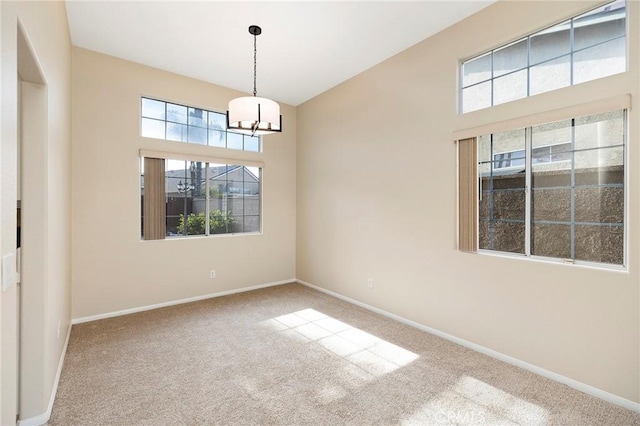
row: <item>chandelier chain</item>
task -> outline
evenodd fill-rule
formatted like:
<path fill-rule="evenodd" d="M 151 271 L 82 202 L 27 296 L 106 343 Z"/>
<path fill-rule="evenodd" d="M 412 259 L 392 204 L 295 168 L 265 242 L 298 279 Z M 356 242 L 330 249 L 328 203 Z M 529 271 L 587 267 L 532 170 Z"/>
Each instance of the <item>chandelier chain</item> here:
<path fill-rule="evenodd" d="M 256 79 L 257 71 L 257 36 L 258 35 L 254 34 L 254 88 L 253 93 L 254 97 L 257 96 L 257 91 L 256 87 L 257 77 Z"/>

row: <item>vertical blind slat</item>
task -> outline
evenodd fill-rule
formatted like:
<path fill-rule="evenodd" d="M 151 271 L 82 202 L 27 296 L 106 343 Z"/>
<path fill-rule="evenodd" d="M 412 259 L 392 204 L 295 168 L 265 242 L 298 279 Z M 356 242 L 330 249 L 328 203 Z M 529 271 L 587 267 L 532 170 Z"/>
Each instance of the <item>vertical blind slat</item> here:
<path fill-rule="evenodd" d="M 477 138 L 473 138 L 463 139 L 458 141 L 459 169 L 458 189 L 459 203 L 459 237 L 458 246 L 460 251 L 477 252 L 477 238 L 478 232 L 477 227 L 478 191 L 477 178 L 478 180 L 477 167 Z"/>
<path fill-rule="evenodd" d="M 165 159 L 144 157 L 144 185 L 143 218 L 143 235 L 145 240 L 151 240 L 164 239 L 166 234 L 165 184 L 164 186 L 165 174 Z"/>

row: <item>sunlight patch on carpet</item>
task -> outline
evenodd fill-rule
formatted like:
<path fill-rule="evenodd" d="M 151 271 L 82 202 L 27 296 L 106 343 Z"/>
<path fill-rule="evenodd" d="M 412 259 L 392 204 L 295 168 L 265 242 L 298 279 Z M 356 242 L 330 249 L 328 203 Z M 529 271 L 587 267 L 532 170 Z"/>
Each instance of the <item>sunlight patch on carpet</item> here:
<path fill-rule="evenodd" d="M 392 372 L 418 359 L 418 355 L 394 344 L 313 309 L 306 309 L 273 318 L 262 322 L 262 325 L 282 335 L 298 341 L 312 342 L 321 346 L 328 351 L 340 357 L 364 371 L 372 379 Z"/>
<path fill-rule="evenodd" d="M 421 408 L 403 419 L 400 423 L 404 425 L 431 424 L 464 424 L 482 425 L 487 424 L 518 425 L 522 424 L 540 426 L 548 424 L 549 416 L 548 410 L 510 394 L 473 377 L 463 375 L 453 388 L 443 391 L 432 397 Z"/>

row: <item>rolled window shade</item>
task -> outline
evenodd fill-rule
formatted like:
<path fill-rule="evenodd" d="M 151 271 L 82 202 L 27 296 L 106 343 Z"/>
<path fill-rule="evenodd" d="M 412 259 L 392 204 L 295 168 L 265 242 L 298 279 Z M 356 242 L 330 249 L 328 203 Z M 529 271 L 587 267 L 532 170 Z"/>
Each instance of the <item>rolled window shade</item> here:
<path fill-rule="evenodd" d="M 143 236 L 144 240 L 151 240 L 164 239 L 166 234 L 165 179 L 165 159 L 144 157 L 144 189 L 143 212 Z"/>
<path fill-rule="evenodd" d="M 469 252 L 477 252 L 478 220 L 478 186 L 477 181 L 478 177 L 477 170 L 477 138 L 473 138 L 463 139 L 458 141 L 458 206 L 459 210 L 458 215 L 458 246 L 459 250 Z"/>

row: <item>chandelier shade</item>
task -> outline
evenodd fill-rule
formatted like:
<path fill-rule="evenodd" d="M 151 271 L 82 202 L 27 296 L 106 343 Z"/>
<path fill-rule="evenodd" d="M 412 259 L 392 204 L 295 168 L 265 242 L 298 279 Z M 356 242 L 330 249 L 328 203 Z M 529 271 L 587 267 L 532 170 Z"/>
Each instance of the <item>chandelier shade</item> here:
<path fill-rule="evenodd" d="M 253 96 L 235 98 L 229 102 L 227 113 L 227 128 L 237 132 L 252 135 L 263 135 L 282 131 L 282 119 L 279 106 L 275 101 L 265 98 L 257 97 L 256 83 L 257 79 L 257 46 L 256 41 L 257 37 L 262 31 L 260 27 L 252 25 L 249 28 L 249 33 L 254 36 L 254 79 Z"/>
<path fill-rule="evenodd" d="M 276 132 L 281 132 L 282 126 L 282 119 L 280 112 L 279 104 L 272 100 L 265 98 L 254 96 L 236 98 L 230 101 L 227 116 L 227 127 L 241 133 L 253 135 L 261 135 Z"/>

